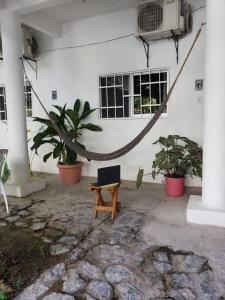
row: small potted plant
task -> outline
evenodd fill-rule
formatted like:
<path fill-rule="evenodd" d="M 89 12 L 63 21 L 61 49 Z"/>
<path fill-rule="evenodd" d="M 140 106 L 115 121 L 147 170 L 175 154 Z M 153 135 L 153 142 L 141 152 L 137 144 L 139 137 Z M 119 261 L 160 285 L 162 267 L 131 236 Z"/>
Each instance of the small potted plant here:
<path fill-rule="evenodd" d="M 36 117 L 35 116 L 34 121 L 39 123 L 43 126 L 41 130 L 33 137 L 33 144 L 30 150 L 35 150 L 36 154 L 40 146 L 45 144 L 49 144 L 53 147 L 51 151 L 44 155 L 43 160 L 45 162 L 51 157 L 58 160 L 58 167 L 61 180 L 65 184 L 74 184 L 80 181 L 81 173 L 81 162 L 77 160 L 77 153 L 70 149 L 65 143 L 58 135 L 51 122 L 49 119 L 44 119 Z M 89 102 L 85 102 L 83 107 L 81 110 L 81 103 L 79 99 L 77 99 L 74 104 L 73 109 L 68 109 L 65 104 L 64 107 L 59 106 L 55 105 L 57 112 L 51 111 L 50 114 L 54 119 L 62 130 L 67 133 L 68 137 L 70 137 L 71 141 L 78 141 L 82 134 L 82 130 L 98 131 L 102 131 L 101 127 L 91 123 L 83 123 L 84 119 L 96 110 L 90 108 Z M 85 147 L 85 146 L 80 144 L 80 146 Z"/>
<path fill-rule="evenodd" d="M 160 137 L 157 141 L 152 144 L 159 145 L 161 149 L 155 156 L 152 166 L 152 173 L 153 180 L 159 174 L 163 174 L 165 178 L 165 190 L 166 194 L 170 196 L 177 197 L 184 195 L 184 183 L 186 175 L 202 177 L 202 148 L 195 142 L 185 137 L 182 137 L 178 135 L 170 135 L 167 137 Z M 139 188 L 145 175 L 143 169 L 139 169 L 136 184 L 138 189 Z"/>

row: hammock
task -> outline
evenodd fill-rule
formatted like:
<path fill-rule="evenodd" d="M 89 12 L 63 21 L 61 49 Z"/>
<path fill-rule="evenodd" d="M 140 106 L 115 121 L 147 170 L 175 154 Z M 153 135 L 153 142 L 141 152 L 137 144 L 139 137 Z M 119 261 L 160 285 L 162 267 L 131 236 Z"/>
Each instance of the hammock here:
<path fill-rule="evenodd" d="M 170 89 L 167 95 L 162 102 L 157 111 L 149 122 L 141 132 L 132 140 L 127 144 L 119 149 L 110 153 L 100 153 L 92 152 L 82 148 L 77 142 L 72 142 L 70 138 L 66 134 L 57 124 L 55 120 L 50 116 L 47 110 L 44 106 L 41 100 L 31 84 L 30 85 L 33 92 L 38 101 L 47 115 L 53 126 L 59 136 L 65 143 L 69 148 L 77 153 L 81 156 L 89 160 L 104 161 L 112 160 L 120 157 L 126 154 L 139 144 L 146 135 L 152 128 L 155 124 L 164 110 L 180 75 L 181 74 L 186 63 L 199 37 L 203 27 L 206 23 L 202 23 L 184 61 Z M 26 80 L 30 81 L 28 77 L 22 59 L 22 63 Z"/>

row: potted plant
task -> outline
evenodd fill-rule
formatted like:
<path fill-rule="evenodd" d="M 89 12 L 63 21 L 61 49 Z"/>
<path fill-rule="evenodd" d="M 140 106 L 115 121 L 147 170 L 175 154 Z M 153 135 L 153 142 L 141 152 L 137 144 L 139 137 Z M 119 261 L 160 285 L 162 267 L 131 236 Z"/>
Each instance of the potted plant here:
<path fill-rule="evenodd" d="M 184 181 L 186 175 L 202 177 L 202 148 L 195 142 L 185 137 L 182 137 L 178 135 L 170 135 L 167 137 L 160 137 L 157 141 L 152 144 L 159 145 L 161 149 L 155 156 L 152 166 L 152 173 L 153 180 L 159 174 L 163 174 L 165 178 L 165 191 L 167 195 L 177 197 L 184 195 Z M 144 169 L 139 169 L 136 185 L 137 183 L 137 188 L 139 188 L 142 182 L 143 176 L 148 175 L 144 173 Z"/>
<path fill-rule="evenodd" d="M 37 133 L 33 138 L 33 144 L 30 150 L 35 150 L 36 154 L 40 146 L 45 144 L 49 144 L 53 147 L 51 151 L 44 155 L 43 160 L 45 162 L 51 157 L 58 160 L 58 167 L 61 180 L 65 184 L 74 184 L 80 181 L 81 173 L 81 162 L 77 160 L 77 153 L 70 149 L 60 137 L 59 137 L 50 120 L 37 117 L 34 117 L 34 121 L 39 123 L 43 126 L 42 130 Z M 102 131 L 101 127 L 91 123 L 83 123 L 84 119 L 96 110 L 90 108 L 89 102 L 85 102 L 83 107 L 81 110 L 81 103 L 79 99 L 77 99 L 74 104 L 73 109 L 68 109 L 65 104 L 63 107 L 57 105 L 53 106 L 56 108 L 57 112 L 51 111 L 50 114 L 54 119 L 62 130 L 68 134 L 72 141 L 78 141 L 82 134 L 82 130 L 98 131 Z M 80 146 L 85 147 L 85 146 L 80 144 Z"/>

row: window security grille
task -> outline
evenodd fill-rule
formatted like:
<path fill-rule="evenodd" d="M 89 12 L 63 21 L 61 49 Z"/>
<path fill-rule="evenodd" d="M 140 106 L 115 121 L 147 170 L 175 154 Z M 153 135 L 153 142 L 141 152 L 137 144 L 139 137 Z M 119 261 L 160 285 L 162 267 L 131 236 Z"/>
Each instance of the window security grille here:
<path fill-rule="evenodd" d="M 99 80 L 100 98 L 100 117 L 104 119 L 108 118 L 112 119 L 117 118 L 142 117 L 154 114 L 158 109 L 168 90 L 168 70 L 162 69 L 164 70 L 156 70 L 139 72 L 120 74 L 113 74 L 104 76 L 100 76 Z M 165 114 L 167 111 L 167 107 L 164 112 Z"/>

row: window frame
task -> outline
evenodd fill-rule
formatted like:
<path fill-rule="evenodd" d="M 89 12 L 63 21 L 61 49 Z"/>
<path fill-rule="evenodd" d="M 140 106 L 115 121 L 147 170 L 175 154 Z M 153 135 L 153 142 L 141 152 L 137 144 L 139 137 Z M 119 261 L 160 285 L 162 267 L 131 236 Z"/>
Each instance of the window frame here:
<path fill-rule="evenodd" d="M 26 88 L 28 84 L 25 81 L 24 86 L 24 97 L 26 113 L 26 118 L 32 118 L 33 114 L 33 96 L 32 89 L 28 92 L 27 93 Z M 1 95 L 0 93 L 0 96 L 4 96 L 4 106 L 5 110 L 4 111 L 0 111 L 0 113 L 3 112 L 5 113 L 6 117 L 6 119 L 4 120 L 0 119 L 0 122 L 7 122 L 8 118 L 7 120 L 7 106 L 6 95 L 5 84 L 0 84 L 0 88 L 2 87 L 4 90 L 4 95 Z M 30 94 L 31 96 L 31 109 L 29 108 L 28 110 L 27 101 L 27 94 Z M 28 111 L 31 111 L 31 115 L 27 115 Z"/>
<path fill-rule="evenodd" d="M 106 91 L 106 101 L 107 106 L 104 106 L 106 107 L 100 105 L 100 108 L 99 117 L 102 119 L 123 119 L 127 117 L 116 117 L 116 109 L 123 109 L 123 116 L 124 114 L 124 91 L 124 75 L 128 75 L 124 73 L 119 73 L 121 74 L 108 74 L 107 76 L 103 75 L 100 75 L 98 78 L 99 97 L 99 99 L 101 105 L 102 100 L 101 95 L 102 92 L 101 92 L 104 88 Z M 123 105 L 116 105 L 116 96 L 115 89 L 121 87 L 122 93 L 122 101 Z M 109 106 L 108 103 L 108 88 L 113 88 L 114 90 L 114 106 Z M 115 117 L 108 117 L 108 109 L 115 109 Z M 114 84 L 109 86 L 107 84 L 107 78 L 111 78 L 109 77 L 114 77 Z M 100 80 L 101 77 L 105 77 L 106 79 L 106 85 L 101 85 L 99 84 Z M 120 77 L 121 75 L 122 79 L 121 84 L 116 84 L 115 76 L 116 77 Z M 106 118 L 102 118 L 102 109 L 106 109 L 107 111 L 107 116 Z"/>
<path fill-rule="evenodd" d="M 102 120 L 122 120 L 143 119 L 147 119 L 152 118 L 155 113 L 150 112 L 149 114 L 134 114 L 134 98 L 137 94 L 134 94 L 134 76 L 137 75 L 149 74 L 154 73 L 158 73 L 162 72 L 167 73 L 167 80 L 165 81 L 160 81 L 160 77 L 158 82 L 151 83 L 154 84 L 167 83 L 167 87 L 166 91 L 168 95 L 168 93 L 170 86 L 170 70 L 167 66 L 162 68 L 158 68 L 141 70 L 115 73 L 101 74 L 98 77 L 99 102 L 99 119 Z M 132 99 L 129 104 L 129 110 L 130 116 L 128 117 L 108 117 L 102 118 L 102 109 L 107 109 L 111 107 L 107 107 L 109 106 L 103 107 L 101 105 L 102 101 L 101 94 L 101 89 L 105 87 L 107 92 L 107 85 L 105 86 L 100 86 L 100 78 L 104 76 L 107 80 L 107 77 L 118 76 L 122 76 L 122 79 L 124 75 L 129 75 L 129 82 L 130 88 L 129 95 L 124 95 L 124 92 L 123 95 L 123 104 L 124 102 L 124 98 L 132 98 Z M 163 118 L 168 116 L 169 109 L 169 105 L 167 103 L 167 111 L 161 114 L 160 118 Z M 150 107 L 154 106 L 158 106 L 156 105 L 145 105 Z M 116 105 L 111 108 L 117 108 L 117 106 Z M 122 89 L 123 87 L 123 81 L 122 83 Z M 108 98 L 107 96 L 107 100 L 108 102 Z M 107 113 L 108 115 L 108 110 Z"/>
<path fill-rule="evenodd" d="M 28 85 L 29 87 L 30 85 L 29 86 L 30 82 L 26 82 L 25 80 L 24 85 L 24 90 L 25 100 L 26 116 L 28 118 L 32 118 L 33 116 L 33 93 L 31 88 L 29 92 L 28 93 L 26 89 Z M 27 95 L 30 94 L 31 98 L 31 108 L 28 108 L 27 101 Z M 31 112 L 31 115 L 28 115 L 28 112 Z"/>
<path fill-rule="evenodd" d="M 7 120 L 7 112 L 6 99 L 5 86 L 4 84 L 0 84 L 0 88 L 3 88 L 3 94 L 0 93 L 0 96 L 3 96 L 4 98 L 4 110 L 0 110 L 0 114 L 3 113 L 4 113 L 6 118 L 4 120 L 0 118 L 0 122 L 6 122 Z"/>

